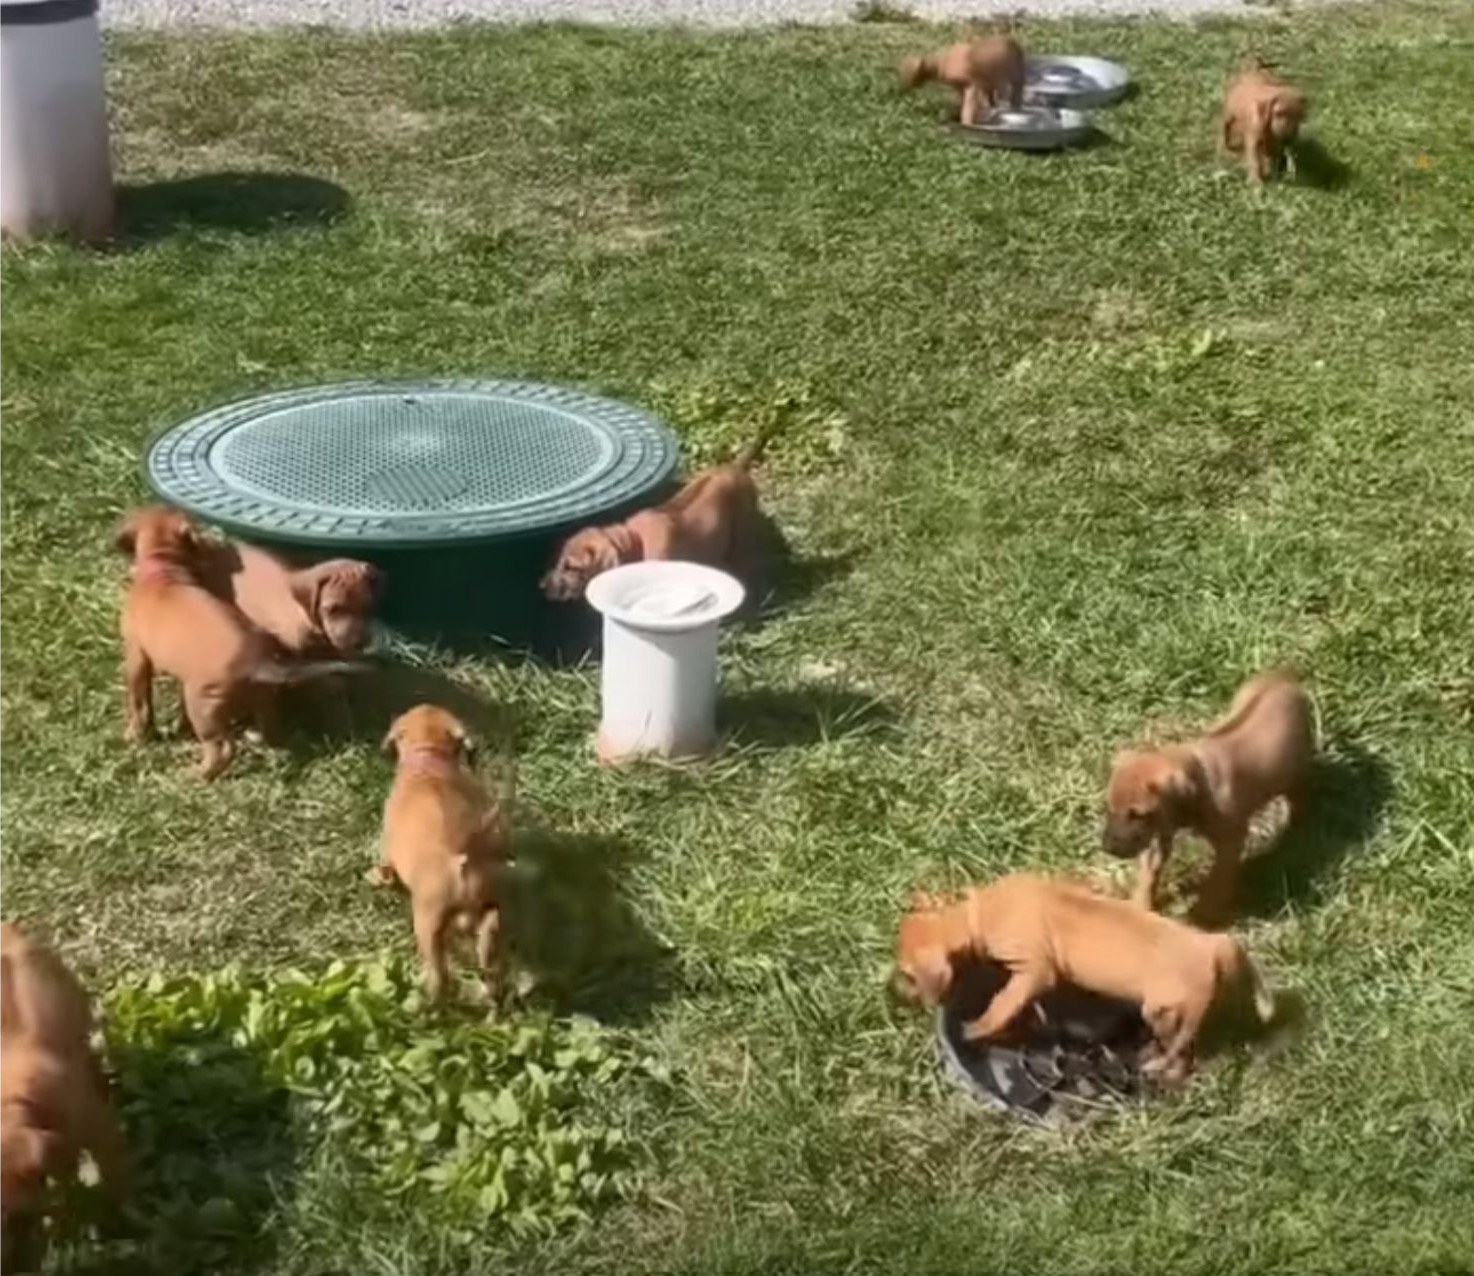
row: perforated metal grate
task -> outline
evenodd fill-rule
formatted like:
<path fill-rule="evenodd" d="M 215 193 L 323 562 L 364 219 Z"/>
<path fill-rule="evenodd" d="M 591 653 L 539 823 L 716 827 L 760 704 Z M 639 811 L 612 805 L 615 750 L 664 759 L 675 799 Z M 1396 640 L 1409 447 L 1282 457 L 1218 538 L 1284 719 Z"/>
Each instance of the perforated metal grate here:
<path fill-rule="evenodd" d="M 620 403 L 561 388 L 516 382 L 443 382 L 414 384 L 354 383 L 258 397 L 208 412 L 167 432 L 153 443 L 147 459 L 148 478 L 161 496 L 206 518 L 251 535 L 329 545 L 366 541 L 384 546 L 489 539 L 586 521 L 638 499 L 668 478 L 676 461 L 675 439 L 657 421 Z"/>

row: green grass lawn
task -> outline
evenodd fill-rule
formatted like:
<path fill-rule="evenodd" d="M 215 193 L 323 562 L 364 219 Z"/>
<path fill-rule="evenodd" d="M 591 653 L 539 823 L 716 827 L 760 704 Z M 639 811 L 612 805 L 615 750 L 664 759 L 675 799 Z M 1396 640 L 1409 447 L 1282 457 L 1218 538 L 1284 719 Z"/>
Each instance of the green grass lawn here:
<path fill-rule="evenodd" d="M 405 908 L 363 885 L 390 772 L 373 739 L 313 752 L 248 752 L 223 782 L 201 787 L 182 743 L 124 747 L 115 617 L 123 570 L 108 544 L 118 513 L 144 498 L 140 451 L 150 431 L 220 399 L 258 389 L 365 375 L 514 375 L 580 384 L 658 409 L 708 449 L 765 414 L 787 420 L 762 481 L 813 586 L 764 626 L 729 633 L 722 654 L 732 744 L 705 766 L 603 771 L 591 761 L 596 672 L 463 659 L 447 669 L 514 723 L 525 821 L 543 848 L 520 933 L 550 971 L 533 1008 L 592 1012 L 672 1073 L 668 1092 L 634 1122 L 641 1182 L 626 1202 L 546 1238 L 452 1234 L 303 1154 L 231 1260 L 177 1248 L 167 1269 L 304 1273 L 638 1272 L 1447 1273 L 1474 1270 L 1474 107 L 1474 9 L 1437 0 L 1236 23 L 1024 24 L 1025 44 L 1123 59 L 1142 92 L 1102 118 L 1110 143 L 1064 157 L 982 154 L 939 133 L 940 99 L 897 93 L 894 61 L 948 33 L 904 24 L 738 35 L 473 28 L 380 38 L 321 33 L 115 37 L 108 48 L 131 243 L 102 255 L 43 245 L 4 253 L 4 914 L 50 934 L 99 994 L 125 974 L 307 966 L 411 946 Z M 1223 1056 L 1180 1097 L 1078 1133 L 1034 1133 L 970 1108 L 936 1072 L 928 1023 L 881 996 L 895 923 L 908 894 L 1034 866 L 1125 876 L 1096 850 L 1102 776 L 1113 747 L 1203 723 L 1251 670 L 1280 661 L 1300 667 L 1318 698 L 1330 761 L 1315 823 L 1253 869 L 1243 933 L 1274 979 L 1310 1007 L 1302 1036 L 1277 1057 Z M 1347 171 L 1340 182 L 1252 191 L 1213 159 L 1214 109 L 1225 70 L 1252 44 L 1274 56 L 1312 98 L 1310 133 Z M 289 173 L 335 183 L 348 205 L 328 218 L 310 188 L 256 183 L 231 203 L 146 183 L 231 171 Z M 83 1271 L 119 1270 L 84 1248 L 69 1255 Z"/>

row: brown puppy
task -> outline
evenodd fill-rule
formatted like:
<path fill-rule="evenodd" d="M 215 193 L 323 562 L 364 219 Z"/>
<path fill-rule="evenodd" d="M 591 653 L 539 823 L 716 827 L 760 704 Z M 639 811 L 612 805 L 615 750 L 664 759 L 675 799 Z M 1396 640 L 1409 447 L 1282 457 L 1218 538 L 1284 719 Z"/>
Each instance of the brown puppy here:
<path fill-rule="evenodd" d="M 1306 98 L 1299 90 L 1273 75 L 1265 64 L 1256 58 L 1250 58 L 1226 87 L 1219 137 L 1220 153 L 1241 154 L 1251 183 L 1261 185 L 1284 165 L 1294 175 L 1294 146 L 1308 109 Z"/>
<path fill-rule="evenodd" d="M 900 995 L 935 1008 L 950 992 L 956 960 L 972 957 L 990 960 L 1003 966 L 1010 977 L 983 1014 L 963 1028 L 968 1041 L 1000 1037 L 1036 998 L 1060 983 L 1136 1003 L 1156 1040 L 1156 1051 L 1145 1067 L 1169 1080 L 1181 1080 L 1191 1068 L 1193 1047 L 1205 1017 L 1213 1006 L 1249 994 L 1260 1022 L 1271 1022 L 1274 1000 L 1236 938 L 1206 933 L 1119 900 L 1102 897 L 1081 884 L 1018 873 L 969 891 L 959 903 L 945 904 L 920 895 L 899 928 L 893 986 Z"/>
<path fill-rule="evenodd" d="M 383 812 L 382 861 L 368 875 L 375 885 L 401 885 L 411 896 L 414 931 L 431 998 L 441 999 L 448 978 L 447 955 L 451 929 L 474 930 L 477 958 L 493 1005 L 498 995 L 497 949 L 500 920 L 498 873 L 507 857 L 511 829 L 505 802 L 490 800 L 467 766 L 471 748 L 466 729 L 451 713 L 427 703 L 410 709 L 393 723 L 383 745 L 397 756 L 397 773 Z"/>
<path fill-rule="evenodd" d="M 108 1099 L 106 1083 L 90 1045 L 91 1015 L 86 993 L 55 953 L 8 923 L 0 927 L 0 1123 L 0 1211 L 3 1215 L 4 1270 L 29 1262 L 39 1264 L 45 1236 L 40 1229 L 49 1183 L 74 1179 L 83 1150 L 93 1157 L 103 1189 L 116 1201 L 123 1189 L 124 1145 Z"/>
<path fill-rule="evenodd" d="M 204 556 L 204 580 L 213 591 L 236 607 L 251 623 L 272 637 L 286 651 L 296 655 L 353 654 L 363 649 L 374 605 L 382 584 L 380 571 L 369 563 L 348 559 L 335 559 L 298 569 L 268 551 L 250 545 L 235 543 L 209 546 Z"/>
<path fill-rule="evenodd" d="M 1236 693 L 1228 713 L 1200 739 L 1147 752 L 1126 751 L 1115 758 L 1106 793 L 1105 850 L 1120 857 L 1139 857 L 1134 902 L 1147 909 L 1156 907 L 1158 880 L 1178 829 L 1191 829 L 1207 839 L 1215 851 L 1215 860 L 1198 905 L 1197 915 L 1206 920 L 1220 919 L 1232 908 L 1241 856 L 1252 816 L 1275 797 L 1289 798 L 1293 820 L 1303 805 L 1303 789 L 1315 751 L 1314 710 L 1308 695 L 1292 675 L 1273 671 L 1253 678 Z"/>
<path fill-rule="evenodd" d="M 761 440 L 727 464 L 703 470 L 663 505 L 636 513 L 623 523 L 579 530 L 562 545 L 554 565 L 541 582 L 544 594 L 552 600 L 568 601 L 582 597 L 590 579 L 621 564 L 645 560 L 685 560 L 729 570 L 740 576 L 750 571 L 760 517 L 757 489 L 749 470 L 760 452 Z"/>
<path fill-rule="evenodd" d="M 149 507 L 130 513 L 115 537 L 117 549 L 133 556 L 130 585 L 121 613 L 126 693 L 126 735 L 129 740 L 147 739 L 154 731 L 152 684 L 156 672 L 174 677 L 180 683 L 185 717 L 201 744 L 199 775 L 212 780 L 235 756 L 232 729 L 242 714 L 255 713 L 265 734 L 269 701 L 260 689 L 356 668 L 344 662 L 287 663 L 275 641 L 248 622 L 236 609 L 201 584 L 201 537 L 181 512 L 163 507 Z"/>
<path fill-rule="evenodd" d="M 1009 36 L 994 35 L 955 44 L 930 57 L 909 57 L 903 60 L 900 70 L 903 87 L 910 90 L 933 79 L 947 85 L 958 93 L 960 101 L 959 120 L 964 125 L 973 125 L 988 111 L 1004 103 L 1017 108 L 1021 102 L 1025 80 L 1025 56 L 1019 44 Z"/>

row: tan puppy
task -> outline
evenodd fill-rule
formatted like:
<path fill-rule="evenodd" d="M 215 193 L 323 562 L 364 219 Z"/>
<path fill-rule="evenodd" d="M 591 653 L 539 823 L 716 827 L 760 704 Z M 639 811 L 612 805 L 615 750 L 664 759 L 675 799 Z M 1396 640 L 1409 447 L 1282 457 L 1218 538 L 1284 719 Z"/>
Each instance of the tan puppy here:
<path fill-rule="evenodd" d="M 1268 1023 L 1274 1014 L 1274 1000 L 1236 938 L 1199 931 L 1179 922 L 1097 894 L 1080 884 L 1018 873 L 969 891 L 959 903 L 945 904 L 920 895 L 900 925 L 893 984 L 898 994 L 934 1007 L 948 996 L 958 959 L 981 958 L 1003 965 L 1010 977 L 983 1014 L 963 1027 L 965 1038 L 973 1041 L 1001 1037 L 1034 1000 L 1060 983 L 1139 1004 L 1157 1047 L 1144 1069 L 1180 1081 L 1191 1068 L 1194 1043 L 1210 1008 L 1249 995 L 1260 1022 Z"/>
<path fill-rule="evenodd" d="M 181 512 L 163 507 L 149 507 L 130 513 L 115 537 L 117 549 L 133 556 L 130 585 L 121 612 L 126 698 L 126 735 L 129 740 L 147 739 L 154 731 L 152 684 L 156 672 L 178 679 L 186 719 L 201 743 L 200 776 L 212 780 L 234 757 L 233 727 L 242 715 L 254 712 L 264 733 L 268 733 L 269 698 L 262 689 L 356 668 L 345 662 L 286 662 L 277 644 L 201 583 L 201 537 Z"/>
<path fill-rule="evenodd" d="M 500 922 L 499 871 L 507 857 L 511 829 L 505 802 L 491 800 L 468 768 L 470 744 L 465 727 L 448 711 L 428 704 L 411 708 L 393 723 L 383 744 L 397 756 L 397 774 L 385 805 L 381 863 L 369 873 L 375 885 L 400 885 L 410 894 L 416 941 L 431 999 L 441 999 L 448 978 L 447 957 L 451 929 L 474 930 L 477 958 L 493 1005 L 498 997 L 497 947 Z"/>
<path fill-rule="evenodd" d="M 740 453 L 732 462 L 700 472 L 665 504 L 634 514 L 623 523 L 579 530 L 562 545 L 553 568 L 542 579 L 543 594 L 554 601 L 568 601 L 582 597 L 590 579 L 621 564 L 646 560 L 684 560 L 729 570 L 740 576 L 750 569 L 760 517 L 757 489 L 750 472 L 761 446 L 761 441 Z"/>
<path fill-rule="evenodd" d="M 39 1263 L 45 1239 L 39 1224 L 45 1209 L 48 1183 L 75 1179 L 81 1152 L 88 1151 L 96 1165 L 101 1185 L 115 1201 L 122 1194 L 124 1171 L 123 1141 L 108 1099 L 106 1083 L 90 1045 L 91 1015 L 86 993 L 55 953 L 8 923 L 0 927 L 0 1109 L 0 1210 L 3 1214 L 4 1269 L 26 1262 Z"/>
<path fill-rule="evenodd" d="M 993 35 L 952 45 L 931 57 L 907 57 L 901 64 L 902 86 L 909 90 L 934 79 L 957 91 L 960 101 L 959 122 L 968 126 L 975 124 L 985 112 L 1005 103 L 1016 109 L 1021 103 L 1025 80 L 1025 56 L 1019 44 L 1009 36 Z"/>
<path fill-rule="evenodd" d="M 236 607 L 251 623 L 272 637 L 286 651 L 296 655 L 355 654 L 364 647 L 373 610 L 382 583 L 380 571 L 369 563 L 348 559 L 333 559 L 298 570 L 268 551 L 243 543 L 210 546 L 204 556 L 204 579 L 213 591 Z"/>
<path fill-rule="evenodd" d="M 1219 137 L 1220 153 L 1241 154 L 1251 182 L 1260 186 L 1284 164 L 1294 176 L 1294 146 L 1308 109 L 1306 98 L 1300 91 L 1272 74 L 1266 65 L 1256 58 L 1250 58 L 1226 87 Z"/>
<path fill-rule="evenodd" d="M 1153 751 L 1126 751 L 1115 758 L 1106 793 L 1105 850 L 1120 857 L 1139 857 L 1134 902 L 1147 909 L 1156 907 L 1158 881 L 1179 828 L 1195 831 L 1211 843 L 1216 857 L 1198 905 L 1198 915 L 1209 921 L 1225 916 L 1232 907 L 1243 849 L 1252 816 L 1277 796 L 1290 799 L 1293 820 L 1303 805 L 1303 789 L 1315 751 L 1314 710 L 1308 695 L 1292 675 L 1273 671 L 1251 679 L 1236 694 L 1226 715 L 1198 740 Z"/>

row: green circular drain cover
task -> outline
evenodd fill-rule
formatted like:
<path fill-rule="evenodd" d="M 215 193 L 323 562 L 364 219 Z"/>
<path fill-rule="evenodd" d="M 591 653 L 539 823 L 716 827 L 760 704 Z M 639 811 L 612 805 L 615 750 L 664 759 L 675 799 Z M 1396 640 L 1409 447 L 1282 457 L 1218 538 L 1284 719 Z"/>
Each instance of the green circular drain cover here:
<path fill-rule="evenodd" d="M 668 479 L 676 464 L 676 440 L 652 417 L 615 401 L 559 387 L 511 381 L 442 381 L 421 383 L 358 382 L 258 396 L 209 411 L 166 432 L 150 446 L 146 463 L 149 482 L 164 499 L 243 535 L 323 546 L 367 543 L 383 547 L 410 547 L 502 538 L 590 521 L 637 500 Z"/>

